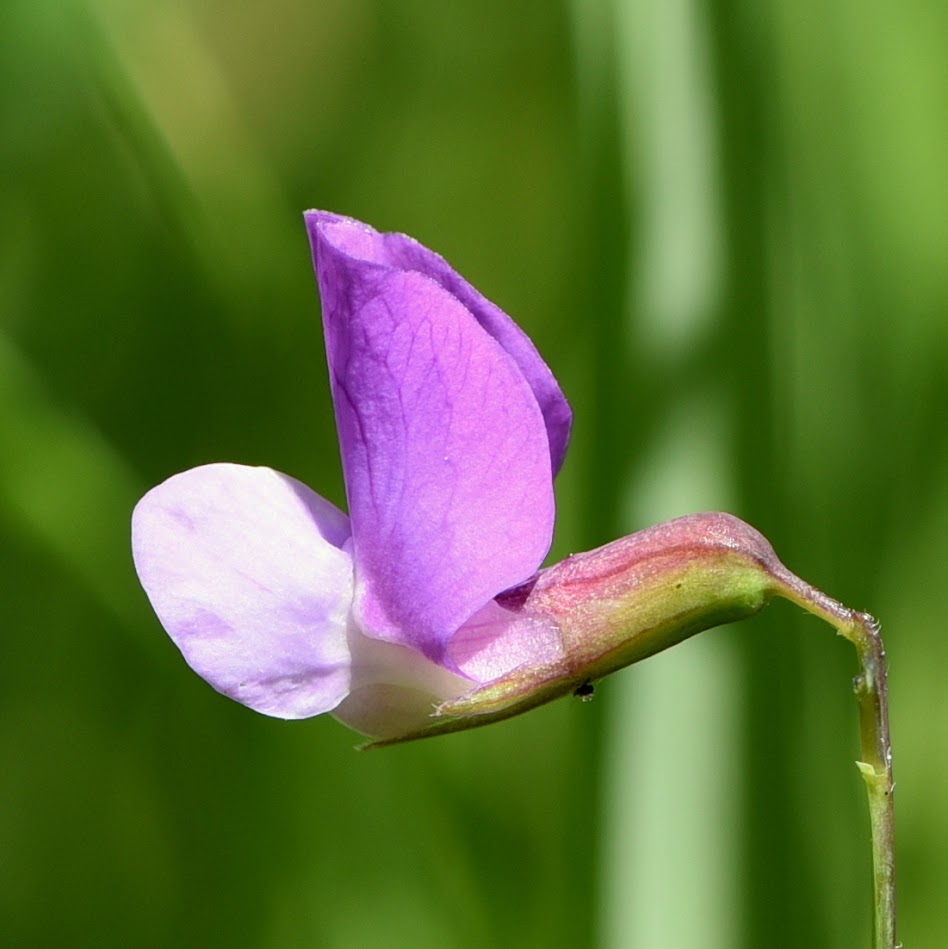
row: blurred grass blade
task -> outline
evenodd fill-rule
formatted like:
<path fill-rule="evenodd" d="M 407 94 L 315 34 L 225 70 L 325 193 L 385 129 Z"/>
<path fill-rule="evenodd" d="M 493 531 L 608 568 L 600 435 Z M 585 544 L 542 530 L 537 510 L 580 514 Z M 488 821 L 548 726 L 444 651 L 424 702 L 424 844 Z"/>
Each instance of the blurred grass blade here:
<path fill-rule="evenodd" d="M 58 404 L 40 377 L 7 337 L 0 333 L 0 502 L 37 542 L 54 552 L 86 585 L 103 606 L 121 624 L 130 629 L 147 629 L 145 601 L 139 594 L 128 547 L 130 511 L 142 492 L 141 481 L 116 451 L 89 422 Z"/>
<path fill-rule="evenodd" d="M 622 424 L 623 438 L 639 436 L 632 465 L 624 472 L 627 499 L 619 534 L 687 512 L 729 508 L 733 501 L 727 414 L 716 378 L 694 365 L 715 331 L 723 263 L 713 97 L 705 24 L 692 0 L 612 0 L 610 38 L 615 57 L 622 180 L 628 226 L 633 236 L 630 255 L 622 262 L 626 293 L 622 339 L 626 346 L 624 376 L 658 372 L 659 395 L 643 393 L 636 410 L 651 417 L 649 426 L 630 427 L 627 416 Z M 737 715 L 740 698 L 726 639 L 694 641 L 632 671 L 609 686 L 620 692 L 609 712 L 604 782 L 604 837 L 601 908 L 604 945 L 733 947 L 739 904 L 740 824 L 731 788 L 739 781 Z M 670 893 L 687 911 L 670 912 Z"/>

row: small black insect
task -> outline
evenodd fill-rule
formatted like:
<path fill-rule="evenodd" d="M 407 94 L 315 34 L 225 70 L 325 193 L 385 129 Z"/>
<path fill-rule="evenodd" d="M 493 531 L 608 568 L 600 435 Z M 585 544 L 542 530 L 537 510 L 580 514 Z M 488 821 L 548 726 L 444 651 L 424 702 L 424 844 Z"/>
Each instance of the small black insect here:
<path fill-rule="evenodd" d="M 574 690 L 574 695 L 585 702 L 591 700 L 594 694 L 595 688 L 594 684 L 590 681 L 586 680 Z"/>

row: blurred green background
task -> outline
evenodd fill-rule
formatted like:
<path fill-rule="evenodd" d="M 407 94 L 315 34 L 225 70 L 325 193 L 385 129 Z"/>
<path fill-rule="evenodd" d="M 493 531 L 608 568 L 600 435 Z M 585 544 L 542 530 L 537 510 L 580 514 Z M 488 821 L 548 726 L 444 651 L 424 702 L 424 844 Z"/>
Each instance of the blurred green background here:
<path fill-rule="evenodd" d="M 302 209 L 321 206 L 415 236 L 440 252 L 522 324 L 556 372 L 575 409 L 574 443 L 558 485 L 557 558 L 679 513 L 727 508 L 763 529 L 790 567 L 846 603 L 881 616 L 890 659 L 903 941 L 919 949 L 948 945 L 943 898 L 948 872 L 948 583 L 948 382 L 945 8 L 936 1 L 525 0 L 448 4 L 427 0 L 5 0 L 0 6 L 0 616 L 0 944 L 18 947 L 635 947 L 689 949 L 869 945 L 869 843 L 857 752 L 852 647 L 788 604 L 776 604 L 750 622 L 702 636 L 601 684 L 594 703 L 562 702 L 504 725 L 377 753 L 354 754 L 355 736 L 328 718 L 293 724 L 264 719 L 220 697 L 188 670 L 150 612 L 130 565 L 127 518 L 138 495 L 173 472 L 215 459 L 271 465 L 344 502 Z"/>

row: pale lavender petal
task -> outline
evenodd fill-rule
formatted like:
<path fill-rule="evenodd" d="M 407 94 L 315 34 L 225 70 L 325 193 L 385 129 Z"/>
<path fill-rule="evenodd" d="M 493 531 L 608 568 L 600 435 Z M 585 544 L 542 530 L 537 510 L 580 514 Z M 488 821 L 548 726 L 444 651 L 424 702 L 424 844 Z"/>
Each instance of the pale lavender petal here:
<path fill-rule="evenodd" d="M 366 261 L 376 232 L 350 221 L 308 217 L 322 299 L 329 365 L 352 522 L 357 580 L 356 603 L 361 624 L 371 635 L 414 646 L 437 661 L 450 634 L 497 593 L 532 576 L 550 546 L 554 513 L 551 464 L 546 426 L 533 391 L 515 361 L 458 300 L 428 276 Z"/>
<path fill-rule="evenodd" d="M 483 684 L 500 677 L 520 667 L 544 664 L 562 658 L 564 653 L 563 641 L 559 628 L 548 618 L 501 607 L 496 601 L 491 601 L 467 621 L 450 640 L 446 657 L 450 665 L 475 682 Z"/>
<path fill-rule="evenodd" d="M 343 547 L 350 535 L 347 517 L 303 484 L 270 469 L 215 463 L 175 475 L 146 494 L 134 510 L 132 528 L 133 556 L 140 580 L 161 622 L 192 668 L 217 690 L 261 713 L 289 719 L 313 716 L 334 709 L 348 693 L 350 680 L 347 622 L 352 599 L 352 561 Z"/>
<path fill-rule="evenodd" d="M 449 699 L 457 698 L 471 689 L 473 685 L 469 678 L 463 678 L 434 663 L 413 648 L 362 636 L 354 626 L 350 630 L 349 642 L 352 661 L 352 679 L 349 693 L 331 715 L 357 731 L 375 738 L 391 737 L 419 729 L 430 723 L 436 708 Z"/>
<path fill-rule="evenodd" d="M 514 360 L 533 391 L 546 425 L 554 474 L 560 469 L 568 445 L 572 418 L 571 410 L 555 378 L 529 338 L 511 318 L 457 273 L 445 259 L 410 237 L 400 233 L 381 233 L 355 220 L 326 212 L 309 211 L 306 217 L 311 236 L 315 240 L 315 229 L 334 224 L 340 225 L 330 239 L 339 250 L 359 259 L 396 270 L 417 271 L 431 278 L 461 302 L 488 333 L 495 339 Z"/>

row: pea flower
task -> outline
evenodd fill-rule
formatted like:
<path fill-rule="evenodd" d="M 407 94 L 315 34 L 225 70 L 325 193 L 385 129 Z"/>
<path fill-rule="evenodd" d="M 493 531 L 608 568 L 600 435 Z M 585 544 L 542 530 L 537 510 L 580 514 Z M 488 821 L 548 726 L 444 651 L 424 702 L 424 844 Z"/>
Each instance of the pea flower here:
<path fill-rule="evenodd" d="M 221 692 L 260 712 L 288 719 L 331 712 L 357 729 L 376 735 L 397 732 L 429 716 L 434 705 L 526 663 L 549 659 L 561 649 L 555 627 L 540 621 L 510 622 L 493 598 L 533 575 L 550 548 L 554 518 L 553 477 L 566 452 L 572 414 L 550 370 L 515 323 L 451 269 L 442 258 L 402 234 L 382 234 L 353 220 L 319 211 L 305 215 L 322 299 L 326 345 L 349 509 L 349 517 L 298 481 L 269 469 L 215 463 L 175 475 L 142 498 L 133 514 L 133 554 L 139 577 L 160 620 L 193 669 Z"/>
<path fill-rule="evenodd" d="M 328 363 L 349 511 L 348 516 L 300 482 L 268 468 L 213 463 L 177 474 L 146 494 L 133 513 L 132 546 L 137 573 L 159 619 L 192 668 L 218 691 L 259 712 L 288 720 L 329 713 L 356 730 L 385 742 L 464 728 L 503 718 L 572 691 L 585 696 L 595 679 L 698 631 L 757 611 L 774 591 L 779 564 L 762 535 L 730 515 L 693 515 L 637 534 L 537 573 L 551 543 L 554 520 L 553 479 L 566 453 L 572 412 L 552 374 L 524 332 L 436 254 L 402 234 L 384 234 L 349 218 L 313 210 L 305 215 L 321 299 Z"/>
<path fill-rule="evenodd" d="M 348 503 L 348 516 L 300 482 L 267 468 L 212 463 L 174 476 L 146 494 L 132 513 L 132 549 L 139 578 L 162 624 L 194 670 L 220 692 L 263 714 L 294 720 L 328 712 L 381 745 L 473 727 L 509 717 L 571 692 L 587 698 L 596 679 L 715 625 L 747 617 L 779 594 L 827 621 L 856 646 L 861 668 L 854 683 L 860 713 L 861 771 L 868 788 L 873 846 L 876 945 L 895 946 L 892 779 L 885 655 L 877 621 L 833 600 L 787 571 L 760 533 L 729 514 L 696 514 L 672 520 L 539 570 L 550 546 L 554 519 L 553 480 L 567 449 L 572 414 L 550 370 L 521 330 L 435 254 L 402 234 L 382 234 L 352 219 L 314 210 L 305 214 L 320 291 L 328 362 Z"/>

